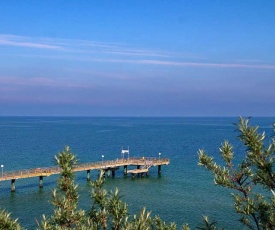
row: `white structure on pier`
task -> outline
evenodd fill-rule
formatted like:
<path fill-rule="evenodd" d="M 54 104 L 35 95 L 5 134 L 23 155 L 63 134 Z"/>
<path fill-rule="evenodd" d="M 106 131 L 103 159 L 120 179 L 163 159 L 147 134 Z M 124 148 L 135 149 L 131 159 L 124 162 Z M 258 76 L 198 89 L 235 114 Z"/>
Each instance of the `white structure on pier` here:
<path fill-rule="evenodd" d="M 129 147 L 128 145 L 128 149 L 123 149 L 123 146 L 122 149 L 121 153 L 122 155 L 122 159 L 126 158 L 125 157 L 125 154 L 128 154 L 128 160 L 129 158 Z"/>

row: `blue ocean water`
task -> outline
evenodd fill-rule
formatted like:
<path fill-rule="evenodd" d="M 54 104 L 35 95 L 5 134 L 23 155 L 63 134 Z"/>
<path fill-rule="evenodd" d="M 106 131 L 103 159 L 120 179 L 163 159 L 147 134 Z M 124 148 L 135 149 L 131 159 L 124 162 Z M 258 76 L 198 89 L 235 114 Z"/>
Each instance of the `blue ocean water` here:
<path fill-rule="evenodd" d="M 149 177 L 139 178 L 123 177 L 123 169 L 119 170 L 115 178 L 106 179 L 105 188 L 113 190 L 116 186 L 120 189 L 124 201 L 128 202 L 130 212 L 135 213 L 145 206 L 152 211 L 152 215 L 158 215 L 167 222 L 175 221 L 180 229 L 183 223 L 188 223 L 193 228 L 199 223 L 203 215 L 208 215 L 226 229 L 243 229 L 242 225 L 238 224 L 238 217 L 234 212 L 233 201 L 229 191 L 214 185 L 212 175 L 197 165 L 198 159 L 197 151 L 202 148 L 219 160 L 219 154 L 218 149 L 223 140 L 229 140 L 235 147 L 236 159 L 241 158 L 243 151 L 243 147 L 237 139 L 236 127 L 232 124 L 238 122 L 238 118 L 151 118 L 137 117 L 133 118 L 109 117 L 0 117 L 0 164 L 4 165 L 5 171 L 52 166 L 54 165 L 54 155 L 68 144 L 81 162 L 101 161 L 104 154 L 104 160 L 111 160 L 121 157 L 121 146 L 130 147 L 130 157 L 143 156 L 158 157 L 161 151 L 161 157 L 170 158 L 170 165 L 162 167 L 162 175 L 158 177 L 156 168 L 151 168 Z M 16 180 L 16 193 L 10 193 L 10 181 L 0 182 L 0 207 L 12 212 L 12 216 L 19 219 L 20 223 L 27 229 L 35 229 L 37 220 L 41 219 L 42 214 L 52 214 L 51 193 L 56 184 L 57 175 L 44 178 L 44 189 L 38 189 L 38 178 Z M 80 172 L 76 174 L 80 195 L 80 207 L 88 210 L 91 205 L 90 193 L 91 187 L 86 181 L 86 172 Z M 262 126 L 260 131 L 266 130 L 267 135 L 271 135 L 273 118 L 252 118 L 252 123 Z M 94 171 L 91 178 L 96 179 L 98 173 Z"/>

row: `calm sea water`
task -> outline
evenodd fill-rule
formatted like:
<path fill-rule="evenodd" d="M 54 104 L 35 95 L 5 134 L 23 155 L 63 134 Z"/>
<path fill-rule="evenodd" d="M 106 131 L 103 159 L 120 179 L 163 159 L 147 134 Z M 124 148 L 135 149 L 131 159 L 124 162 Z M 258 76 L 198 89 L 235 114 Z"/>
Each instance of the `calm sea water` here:
<path fill-rule="evenodd" d="M 53 157 L 68 144 L 81 162 L 101 161 L 101 156 L 104 155 L 104 160 L 119 159 L 122 146 L 130 146 L 130 156 L 144 156 L 157 157 L 160 151 L 162 157 L 170 158 L 170 166 L 162 166 L 162 176 L 157 176 L 157 168 L 151 168 L 149 177 L 132 179 L 123 177 L 122 169 L 117 173 L 116 178 L 107 179 L 105 185 L 107 189 L 119 188 L 123 197 L 124 201 L 128 202 L 130 212 L 135 213 L 145 206 L 152 211 L 152 215 L 158 215 L 167 222 L 175 221 L 179 228 L 185 223 L 189 223 L 193 229 L 201 219 L 202 215 L 207 215 L 218 221 L 220 225 L 230 229 L 243 229 L 242 225 L 238 224 L 238 216 L 234 214 L 233 201 L 228 190 L 215 186 L 211 174 L 197 165 L 198 159 L 197 150 L 202 148 L 218 159 L 219 155 L 218 148 L 224 139 L 231 141 L 235 145 L 236 159 L 241 158 L 243 147 L 237 139 L 236 127 L 232 124 L 238 122 L 238 118 L 145 118 L 139 117 L 133 118 L 49 117 L 0 117 L 0 164 L 4 165 L 4 171 L 53 166 L 54 162 Z M 36 221 L 41 219 L 42 214 L 50 215 L 52 210 L 51 199 L 51 191 L 55 187 L 57 176 L 52 176 L 44 179 L 44 189 L 38 189 L 38 178 L 17 180 L 15 193 L 10 193 L 10 181 L 0 183 L 0 207 L 12 212 L 13 217 L 19 218 L 19 222 L 27 229 L 36 229 Z M 86 181 L 86 172 L 78 172 L 76 176 L 76 181 L 79 185 L 80 199 L 80 207 L 88 210 L 91 205 L 90 193 L 91 187 Z M 272 132 L 271 125 L 275 118 L 252 118 L 252 123 L 259 125 L 269 134 Z M 94 171 L 91 178 L 96 179 L 98 173 Z"/>

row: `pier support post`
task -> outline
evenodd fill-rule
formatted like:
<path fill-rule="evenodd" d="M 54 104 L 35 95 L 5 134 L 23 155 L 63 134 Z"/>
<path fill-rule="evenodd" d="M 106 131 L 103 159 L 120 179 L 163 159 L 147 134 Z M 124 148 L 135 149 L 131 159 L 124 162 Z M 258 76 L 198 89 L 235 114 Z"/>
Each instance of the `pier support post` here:
<path fill-rule="evenodd" d="M 112 173 L 112 177 L 115 177 L 115 170 L 113 168 Z"/>
<path fill-rule="evenodd" d="M 43 188 L 43 176 L 39 176 L 39 188 Z"/>
<path fill-rule="evenodd" d="M 124 174 L 126 177 L 127 173 L 127 165 L 124 165 Z"/>
<path fill-rule="evenodd" d="M 15 192 L 15 179 L 12 179 L 11 182 L 11 192 Z"/>
<path fill-rule="evenodd" d="M 137 165 L 137 169 L 140 169 L 140 165 Z"/>
<path fill-rule="evenodd" d="M 90 181 L 90 170 L 87 170 L 87 181 Z"/>
<path fill-rule="evenodd" d="M 110 169 L 108 169 L 107 172 L 107 176 L 109 179 L 110 175 Z"/>
<path fill-rule="evenodd" d="M 158 174 L 161 174 L 161 165 L 158 165 Z"/>

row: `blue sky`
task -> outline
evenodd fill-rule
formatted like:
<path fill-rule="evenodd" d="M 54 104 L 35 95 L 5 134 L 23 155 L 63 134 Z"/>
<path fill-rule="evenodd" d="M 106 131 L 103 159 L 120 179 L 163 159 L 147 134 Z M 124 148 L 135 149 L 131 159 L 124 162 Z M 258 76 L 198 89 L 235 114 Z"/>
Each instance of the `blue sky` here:
<path fill-rule="evenodd" d="M 270 0 L 262 1 L 247 0 L 241 1 L 175 1 L 149 0 L 88 1 L 80 0 L 70 1 L 2 0 L 0 6 L 0 115 L 108 116 L 275 116 L 275 106 L 275 1 Z"/>

